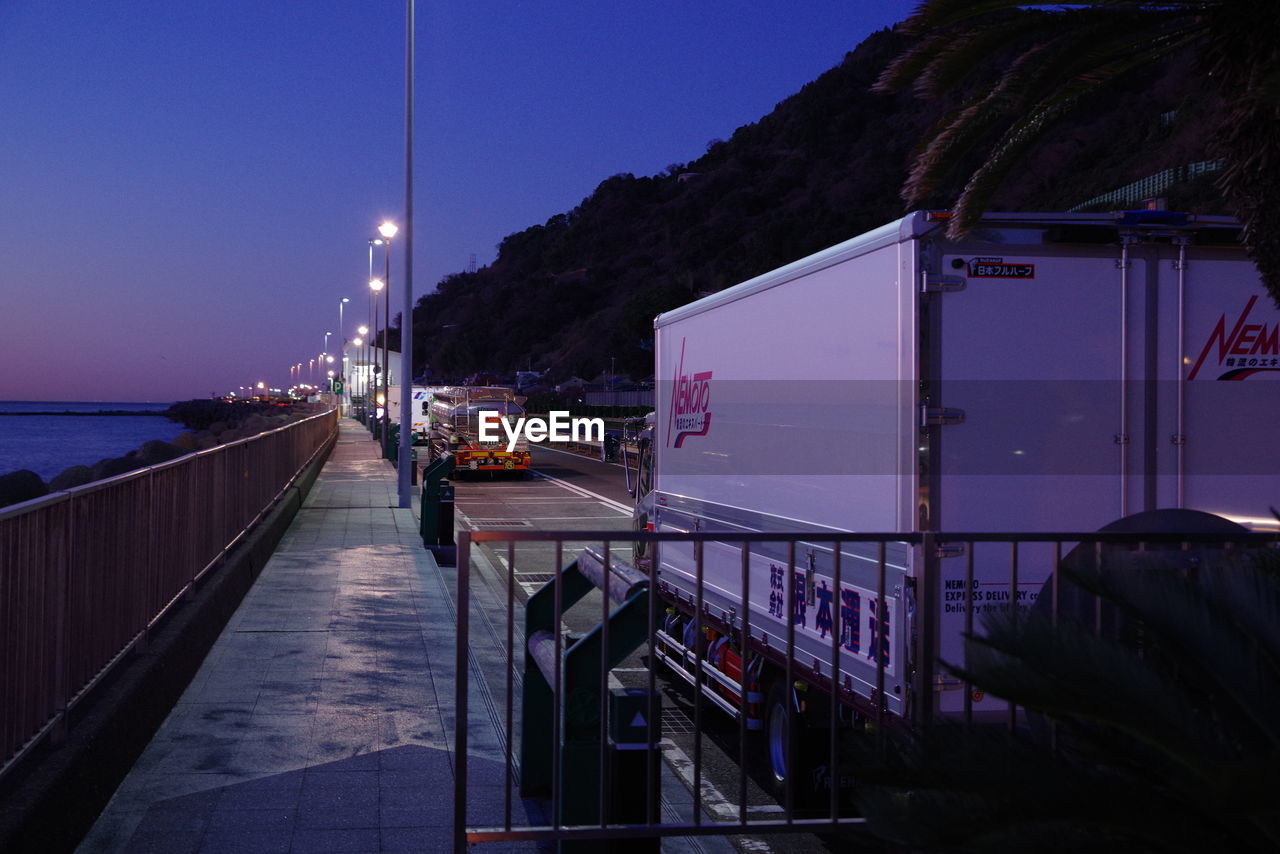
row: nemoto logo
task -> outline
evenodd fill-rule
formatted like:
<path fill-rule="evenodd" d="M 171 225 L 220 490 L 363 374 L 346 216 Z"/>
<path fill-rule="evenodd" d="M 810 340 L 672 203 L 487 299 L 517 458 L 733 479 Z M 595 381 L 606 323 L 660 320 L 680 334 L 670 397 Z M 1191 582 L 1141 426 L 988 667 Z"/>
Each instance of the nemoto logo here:
<path fill-rule="evenodd" d="M 1280 370 L 1280 326 L 1273 324 L 1245 323 L 1259 298 L 1252 296 L 1228 333 L 1226 313 L 1221 315 L 1187 379 L 1195 379 L 1216 344 L 1219 369 L 1227 369 L 1217 378 L 1223 380 L 1242 380 L 1253 373 Z"/>
<path fill-rule="evenodd" d="M 694 373 L 691 377 L 683 371 L 685 339 L 682 339 L 682 352 L 673 382 L 670 416 L 668 430 L 668 446 L 681 447 L 685 439 L 691 436 L 707 436 L 711 419 L 710 404 L 712 371 Z"/>

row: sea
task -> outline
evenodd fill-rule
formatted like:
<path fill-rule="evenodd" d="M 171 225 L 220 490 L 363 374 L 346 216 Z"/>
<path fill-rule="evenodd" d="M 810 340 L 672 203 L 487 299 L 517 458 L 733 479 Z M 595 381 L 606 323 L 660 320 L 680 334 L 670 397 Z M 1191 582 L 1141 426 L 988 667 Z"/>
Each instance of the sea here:
<path fill-rule="evenodd" d="M 151 439 L 170 441 L 186 429 L 183 425 L 158 415 L 94 415 L 103 411 L 164 412 L 170 403 L 105 402 L 0 401 L 0 476 L 23 468 L 33 471 L 47 481 L 72 465 L 93 465 L 101 459 L 123 456 Z"/>

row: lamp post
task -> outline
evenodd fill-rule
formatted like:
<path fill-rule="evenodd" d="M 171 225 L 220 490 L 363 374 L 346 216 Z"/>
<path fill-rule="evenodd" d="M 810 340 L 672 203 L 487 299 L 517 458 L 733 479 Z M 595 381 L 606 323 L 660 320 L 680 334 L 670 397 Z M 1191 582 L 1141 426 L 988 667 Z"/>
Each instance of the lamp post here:
<path fill-rule="evenodd" d="M 343 391 L 339 398 L 340 406 L 342 397 L 350 397 L 350 391 L 348 387 L 349 379 L 346 375 L 347 371 L 346 358 L 348 340 L 346 336 L 343 324 L 344 304 L 350 301 L 349 298 L 343 297 L 339 303 L 339 322 L 338 333 L 341 343 L 342 363 L 340 366 L 339 377 L 343 382 Z"/>
<path fill-rule="evenodd" d="M 374 326 L 373 353 L 375 365 L 374 384 L 374 408 L 372 414 L 380 425 L 382 420 L 377 419 L 377 397 L 379 393 L 380 378 L 379 374 L 385 374 L 385 367 L 381 364 L 377 347 L 378 315 L 378 297 L 384 286 L 383 280 L 378 279 L 370 279 L 369 286 L 373 294 L 373 310 Z M 383 332 L 384 344 L 386 337 L 386 331 L 384 327 Z"/>
<path fill-rule="evenodd" d="M 366 354 L 367 360 L 371 359 L 376 368 L 378 360 L 377 346 L 378 309 L 376 293 L 371 293 L 370 308 L 370 326 L 375 330 L 369 345 L 371 352 Z M 381 238 L 370 238 L 368 242 L 368 279 L 371 283 L 374 279 L 373 270 L 373 260 L 374 246 L 381 246 L 383 242 Z M 376 373 L 372 376 L 373 396 L 377 395 L 378 377 Z M 368 415 L 376 420 L 377 410 L 375 405 Z M 372 421 L 367 421 L 366 425 L 373 432 Z M 370 400 L 370 393 L 367 387 L 366 392 L 366 400 Z"/>
<path fill-rule="evenodd" d="M 406 0 L 405 53 L 405 227 L 406 239 L 403 254 L 404 271 L 401 355 L 401 426 L 398 462 L 398 486 L 399 508 L 406 509 L 411 508 L 411 444 L 413 359 L 413 170 L 415 18 L 414 0 Z M 455 805 L 455 819 L 465 819 L 465 804 Z"/>
<path fill-rule="evenodd" d="M 368 342 L 367 336 L 369 329 L 366 325 L 362 325 L 356 330 L 360 336 L 356 342 L 364 364 L 362 395 L 363 397 L 365 410 L 367 414 L 369 398 L 368 396 L 369 376 L 369 364 L 367 352 Z"/>
<path fill-rule="evenodd" d="M 383 366 L 382 385 L 384 402 L 383 417 L 383 435 L 385 436 L 389 426 L 389 324 L 390 278 L 389 270 L 390 258 L 390 242 L 398 231 L 398 227 L 389 221 L 385 221 L 377 228 L 382 237 L 385 261 L 384 272 L 384 279 L 387 289 L 387 294 L 384 303 L 383 347 Z M 402 386 L 405 378 L 401 376 Z M 402 352 L 404 345 L 401 341 Z M 405 337 L 402 330 L 402 339 Z"/>
<path fill-rule="evenodd" d="M 324 332 L 324 344 L 323 348 L 322 355 L 326 355 L 328 352 L 328 338 L 335 333 L 329 332 Z"/>

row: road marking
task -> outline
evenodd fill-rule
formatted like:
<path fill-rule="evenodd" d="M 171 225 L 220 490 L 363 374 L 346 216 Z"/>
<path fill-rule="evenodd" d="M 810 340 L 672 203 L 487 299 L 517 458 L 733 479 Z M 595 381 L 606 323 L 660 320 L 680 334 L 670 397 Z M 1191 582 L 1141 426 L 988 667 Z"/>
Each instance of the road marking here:
<path fill-rule="evenodd" d="M 631 507 L 599 494 L 551 476 L 538 472 L 533 472 L 535 477 L 542 478 L 555 483 L 563 488 L 585 497 L 590 497 L 600 501 L 611 507 L 630 515 L 632 511 Z"/>
<path fill-rule="evenodd" d="M 528 520 L 533 521 L 561 521 L 584 520 L 608 520 L 622 518 L 627 518 L 618 514 L 614 516 L 567 516 L 545 517 L 524 517 Z"/>
<path fill-rule="evenodd" d="M 704 777 L 701 781 L 702 797 L 702 806 L 717 822 L 736 823 L 739 817 L 739 807 L 723 795 L 717 788 Z M 663 749 L 663 757 L 667 764 L 683 781 L 690 792 L 694 790 L 693 762 L 678 746 L 671 744 Z M 762 840 L 745 839 L 740 841 L 744 850 L 769 853 L 772 849 Z M 766 806 L 751 806 L 747 808 L 748 815 L 754 812 L 781 812 L 783 808 Z"/>

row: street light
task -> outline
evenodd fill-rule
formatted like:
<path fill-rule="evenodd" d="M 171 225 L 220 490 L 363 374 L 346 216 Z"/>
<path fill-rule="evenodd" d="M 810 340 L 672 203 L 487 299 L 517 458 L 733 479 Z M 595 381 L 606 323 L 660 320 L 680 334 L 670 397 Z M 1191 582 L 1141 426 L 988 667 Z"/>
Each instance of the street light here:
<path fill-rule="evenodd" d="M 379 381 L 379 374 L 385 372 L 385 366 L 380 359 L 376 343 L 378 328 L 378 305 L 379 295 L 384 287 L 384 282 L 380 279 L 370 279 L 369 286 L 373 294 L 373 320 L 374 326 L 373 353 L 375 365 L 374 380 L 374 405 L 373 416 L 377 416 L 377 401 Z M 385 345 L 386 333 L 385 327 L 382 332 Z"/>
<path fill-rule="evenodd" d="M 338 333 L 341 338 L 341 351 L 343 355 L 343 364 L 339 373 L 340 378 L 344 381 L 343 393 L 339 398 L 339 405 L 341 408 L 341 396 L 350 397 L 350 390 L 345 383 L 350 381 L 346 376 L 346 353 L 348 340 L 345 335 L 343 322 L 344 304 L 350 301 L 349 298 L 344 297 L 340 299 L 339 308 L 339 324 Z"/>
<path fill-rule="evenodd" d="M 376 365 L 376 335 L 377 323 L 376 300 L 371 292 L 369 304 L 369 326 L 374 329 L 374 334 L 370 340 L 365 355 L 366 366 Z M 373 281 L 373 254 L 375 245 L 381 246 L 383 241 L 379 238 L 368 239 L 368 280 Z M 366 381 L 365 393 L 366 410 L 371 399 L 370 394 L 370 386 L 376 383 L 377 376 L 370 370 L 370 376 L 373 382 Z M 376 406 L 368 412 L 369 416 L 376 415 Z M 368 417 L 366 417 L 366 426 L 372 431 Z"/>
<path fill-rule="evenodd" d="M 361 337 L 357 341 L 357 345 L 364 348 L 363 355 L 365 369 L 364 374 L 364 381 L 362 392 L 365 404 L 366 412 L 368 405 L 369 365 L 367 350 L 367 341 L 366 337 L 370 329 L 364 325 L 360 325 L 357 330 Z M 361 344 L 362 340 L 365 343 Z"/>
<path fill-rule="evenodd" d="M 383 346 L 383 362 L 382 385 L 384 402 L 383 417 L 383 436 L 385 437 L 389 422 L 389 354 L 389 348 L 390 258 L 390 241 L 398 232 L 398 226 L 389 221 L 384 221 L 378 228 L 384 248 L 384 281 L 387 287 L 387 294 L 384 303 Z M 404 338 L 403 321 L 402 319 L 402 339 Z M 404 344 L 403 339 L 401 345 L 403 353 Z M 402 385 L 406 378 L 401 377 Z"/>
<path fill-rule="evenodd" d="M 335 334 L 331 332 L 324 332 L 324 341 L 323 354 L 328 354 L 328 340 L 329 336 Z"/>

